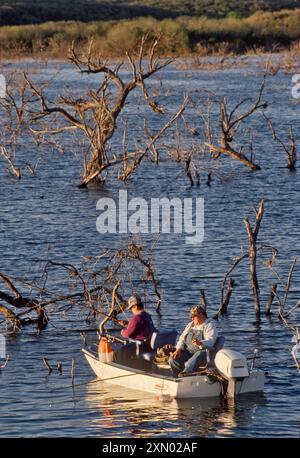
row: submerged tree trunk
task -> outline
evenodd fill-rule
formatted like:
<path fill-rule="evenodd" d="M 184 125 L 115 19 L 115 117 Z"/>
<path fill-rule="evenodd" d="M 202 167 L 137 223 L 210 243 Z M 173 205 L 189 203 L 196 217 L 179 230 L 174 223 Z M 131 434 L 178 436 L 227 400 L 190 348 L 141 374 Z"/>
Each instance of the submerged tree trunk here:
<path fill-rule="evenodd" d="M 275 283 L 274 285 L 273 283 L 270 294 L 269 299 L 265 307 L 265 313 L 267 316 L 271 315 L 271 307 L 273 303 L 275 295 L 276 295 L 277 288 L 277 284 Z"/>
<path fill-rule="evenodd" d="M 258 210 L 255 210 L 256 219 L 255 224 L 253 229 L 251 228 L 250 223 L 248 219 L 244 219 L 244 224 L 245 224 L 249 240 L 249 252 L 250 274 L 250 280 L 253 296 L 255 313 L 258 318 L 260 315 L 260 294 L 258 281 L 257 274 L 257 268 L 256 264 L 257 258 L 257 250 L 256 243 L 261 221 L 264 213 L 264 201 L 262 200 L 259 206 Z"/>

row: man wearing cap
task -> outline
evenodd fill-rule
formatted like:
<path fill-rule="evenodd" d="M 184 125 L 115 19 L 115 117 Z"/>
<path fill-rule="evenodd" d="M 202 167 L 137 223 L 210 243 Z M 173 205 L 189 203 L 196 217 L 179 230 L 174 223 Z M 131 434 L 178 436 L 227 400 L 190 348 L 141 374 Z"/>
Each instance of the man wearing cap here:
<path fill-rule="evenodd" d="M 197 371 L 200 366 L 206 363 L 206 349 L 212 349 L 215 343 L 218 335 L 215 323 L 215 321 L 207 318 L 206 311 L 201 307 L 195 306 L 190 311 L 190 316 L 192 321 L 185 328 L 178 341 L 175 352 L 173 354 L 170 358 L 169 362 L 174 376 L 178 376 L 179 373 L 191 373 Z"/>
<path fill-rule="evenodd" d="M 128 303 L 128 309 L 133 313 L 133 317 L 128 322 L 124 320 L 119 322 L 124 326 L 127 326 L 121 331 L 121 335 L 126 338 L 130 338 L 143 341 L 150 338 L 152 334 L 155 329 L 151 316 L 145 310 L 141 299 L 138 295 L 134 295 L 129 298 Z"/>
<path fill-rule="evenodd" d="M 148 347 L 147 341 L 151 336 L 155 329 L 151 316 L 145 310 L 141 299 L 138 295 L 134 295 L 129 298 L 128 303 L 128 309 L 133 313 L 133 317 L 128 322 L 125 320 L 119 320 L 119 323 L 125 327 L 121 332 L 121 335 L 126 338 L 129 338 L 141 341 L 146 341 L 140 348 L 140 350 L 146 350 Z M 121 363 L 125 363 L 127 359 L 135 355 L 136 353 L 136 343 L 130 343 L 119 349 L 116 355 L 116 361 Z"/>

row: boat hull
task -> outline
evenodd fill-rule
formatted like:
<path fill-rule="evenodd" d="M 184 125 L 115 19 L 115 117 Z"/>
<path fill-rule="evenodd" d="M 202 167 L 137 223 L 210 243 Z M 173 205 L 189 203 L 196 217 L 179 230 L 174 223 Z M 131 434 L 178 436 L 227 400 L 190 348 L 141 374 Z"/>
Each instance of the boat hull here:
<path fill-rule="evenodd" d="M 177 399 L 190 398 L 202 398 L 217 397 L 221 395 L 222 389 L 221 384 L 216 381 L 212 383 L 206 375 L 198 375 L 179 378 L 166 377 L 160 375 L 147 373 L 141 370 L 128 368 L 112 362 L 110 363 L 102 362 L 94 355 L 83 348 L 83 352 L 87 360 L 97 377 L 104 382 L 159 395 L 166 395 Z M 240 394 L 263 390 L 265 379 L 263 371 L 257 370 L 251 372 L 250 376 L 243 380 L 236 382 L 236 388 L 235 393 Z"/>

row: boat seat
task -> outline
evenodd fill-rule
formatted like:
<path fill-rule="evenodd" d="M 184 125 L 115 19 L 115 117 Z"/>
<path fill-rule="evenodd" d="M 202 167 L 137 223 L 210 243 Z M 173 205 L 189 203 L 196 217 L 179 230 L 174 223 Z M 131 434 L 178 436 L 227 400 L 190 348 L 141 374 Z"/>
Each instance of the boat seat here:
<path fill-rule="evenodd" d="M 173 329 L 162 329 L 158 331 L 154 331 L 152 335 L 150 340 L 149 345 L 151 349 L 150 351 L 139 351 L 138 347 L 137 355 L 138 357 L 151 362 L 153 361 L 156 355 L 156 350 L 164 346 L 165 345 L 169 344 L 174 346 L 176 341 L 177 331 Z"/>

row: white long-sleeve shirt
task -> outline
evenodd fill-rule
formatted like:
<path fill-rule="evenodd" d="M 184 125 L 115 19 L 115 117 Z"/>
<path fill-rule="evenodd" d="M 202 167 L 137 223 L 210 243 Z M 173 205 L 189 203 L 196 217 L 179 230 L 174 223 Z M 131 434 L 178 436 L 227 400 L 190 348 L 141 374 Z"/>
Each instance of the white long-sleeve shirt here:
<path fill-rule="evenodd" d="M 180 336 L 177 344 L 175 349 L 184 349 L 186 337 L 190 331 L 194 329 L 203 331 L 204 339 L 202 342 L 201 348 L 207 349 L 211 349 L 214 345 L 218 336 L 218 332 L 216 327 L 215 320 L 211 319 L 207 319 L 200 325 L 195 325 L 192 321 L 188 324 Z"/>

